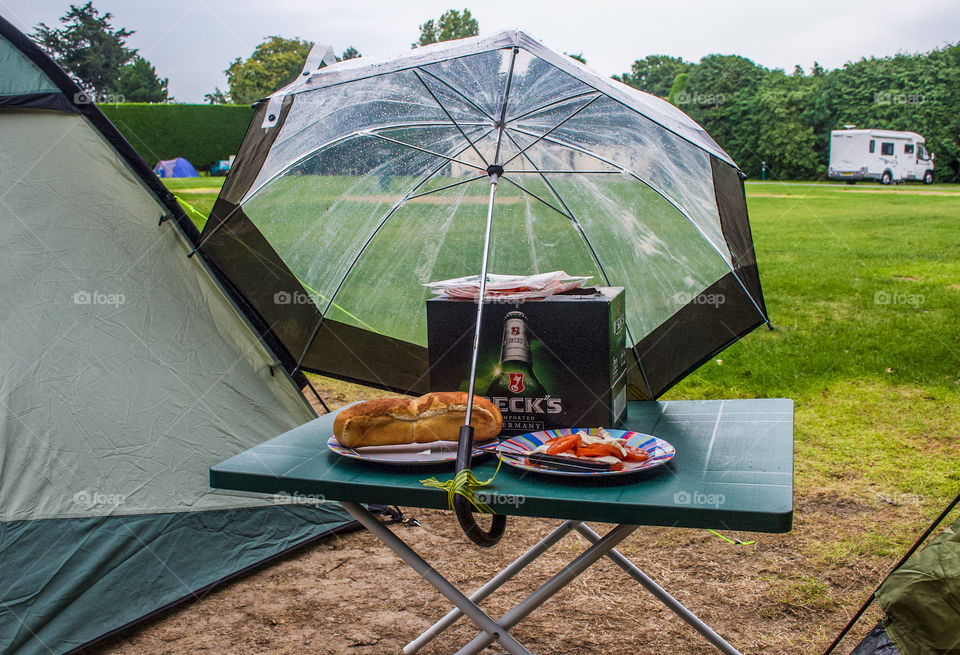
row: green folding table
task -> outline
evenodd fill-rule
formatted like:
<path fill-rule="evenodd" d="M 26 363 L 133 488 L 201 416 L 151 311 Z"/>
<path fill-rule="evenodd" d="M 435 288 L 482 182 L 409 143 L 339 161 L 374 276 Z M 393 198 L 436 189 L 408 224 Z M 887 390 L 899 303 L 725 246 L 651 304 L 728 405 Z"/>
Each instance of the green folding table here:
<path fill-rule="evenodd" d="M 476 654 L 495 641 L 512 654 L 530 654 L 508 631 L 601 557 L 607 556 L 723 653 L 739 654 L 734 648 L 614 548 L 642 525 L 651 525 L 778 533 L 792 529 L 793 439 L 793 402 L 787 399 L 628 402 L 628 416 L 623 428 L 654 435 L 675 446 L 677 455 L 665 465 L 631 477 L 628 483 L 606 484 L 524 472 L 504 465 L 492 484 L 484 490 L 483 499 L 498 513 L 565 520 L 561 525 L 467 598 L 374 516 L 361 503 L 444 509 L 448 504 L 446 491 L 423 486 L 420 481 L 431 474 L 443 480 L 453 476 L 453 470 L 414 471 L 343 458 L 327 448 L 335 414 L 328 414 L 237 455 L 211 468 L 209 481 L 214 488 L 297 496 L 338 502 L 457 607 L 403 649 L 407 655 L 414 653 L 464 614 L 482 631 L 457 654 Z M 593 544 L 518 605 L 495 621 L 476 605 L 574 529 Z M 477 479 L 484 480 L 493 475 L 497 461 L 489 458 L 473 466 Z M 583 521 L 606 522 L 618 525 L 601 537 Z"/>

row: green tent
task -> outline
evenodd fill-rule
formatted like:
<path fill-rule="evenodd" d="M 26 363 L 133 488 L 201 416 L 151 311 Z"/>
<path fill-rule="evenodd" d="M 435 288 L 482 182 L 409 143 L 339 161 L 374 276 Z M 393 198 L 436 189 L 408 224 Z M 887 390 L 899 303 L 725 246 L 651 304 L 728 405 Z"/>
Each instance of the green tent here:
<path fill-rule="evenodd" d="M 885 614 L 884 629 L 902 655 L 960 655 L 960 517 L 940 534 L 893 572 L 877 590 L 876 597 Z"/>
<path fill-rule="evenodd" d="M 335 503 L 281 496 L 265 499 L 215 493 L 207 484 L 209 466 L 316 416 L 299 391 L 304 378 L 294 379 L 272 332 L 203 259 L 185 257 L 199 236 L 176 202 L 124 139 L 58 66 L 11 24 L 0 18 L 0 391 L 0 653 L 58 653 L 73 650 L 305 542 L 350 525 L 348 515 Z"/>

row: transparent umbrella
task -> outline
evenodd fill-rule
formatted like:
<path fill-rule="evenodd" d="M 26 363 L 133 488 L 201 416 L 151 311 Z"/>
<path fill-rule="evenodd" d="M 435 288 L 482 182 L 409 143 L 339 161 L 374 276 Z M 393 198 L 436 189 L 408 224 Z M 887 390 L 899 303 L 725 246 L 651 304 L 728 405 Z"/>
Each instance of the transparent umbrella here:
<path fill-rule="evenodd" d="M 426 282 L 481 273 L 533 274 L 559 269 L 625 289 L 630 391 L 635 398 L 655 399 L 706 360 L 767 320 L 748 221 L 741 174 L 727 154 L 691 119 L 669 103 L 606 78 L 517 30 L 428 46 L 386 60 L 354 59 L 314 70 L 312 61 L 299 79 L 260 104 L 197 247 L 271 328 L 276 352 L 291 372 L 305 370 L 408 393 L 424 393 L 429 387 L 425 312 Z M 469 454 L 469 438 L 461 444 L 461 460 Z"/>

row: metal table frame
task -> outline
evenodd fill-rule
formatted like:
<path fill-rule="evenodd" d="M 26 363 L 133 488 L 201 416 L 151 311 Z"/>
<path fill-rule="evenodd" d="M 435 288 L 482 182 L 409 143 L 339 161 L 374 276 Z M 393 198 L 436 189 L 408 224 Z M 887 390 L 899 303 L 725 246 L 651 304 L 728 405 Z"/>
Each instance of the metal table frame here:
<path fill-rule="evenodd" d="M 793 402 L 783 399 L 762 400 L 688 401 L 628 403 L 628 428 L 661 436 L 677 446 L 677 456 L 665 469 L 637 484 L 610 487 L 576 486 L 562 480 L 527 477 L 511 469 L 493 484 L 491 505 L 498 513 L 564 520 L 560 525 L 468 597 L 448 581 L 360 503 L 381 503 L 426 508 L 447 508 L 446 492 L 421 485 L 424 474 L 344 460 L 325 447 L 335 414 L 326 415 L 211 467 L 211 487 L 250 492 L 312 494 L 338 503 L 454 605 L 454 609 L 402 649 L 406 655 L 416 653 L 464 615 L 481 630 L 457 655 L 477 654 L 495 641 L 510 654 L 530 654 L 509 632 L 517 624 L 601 558 L 608 557 L 723 654 L 740 655 L 736 649 L 615 549 L 641 525 L 702 528 L 711 527 L 764 532 L 787 532 L 792 524 L 792 484 Z M 577 557 L 496 621 L 477 605 L 567 535 L 575 530 L 591 544 Z M 602 537 L 583 521 L 596 521 L 616 525 Z M 514 506 L 496 499 L 499 494 L 522 494 L 526 502 Z M 723 505 L 698 505 L 697 498 L 727 494 Z M 474 463 L 480 480 L 494 473 L 492 462 Z"/>
<path fill-rule="evenodd" d="M 508 631 L 601 558 L 607 556 L 665 605 L 690 625 L 721 652 L 730 655 L 741 655 L 737 650 L 618 551 L 615 547 L 640 527 L 621 523 L 602 537 L 582 521 L 567 520 L 468 597 L 448 581 L 361 504 L 342 501 L 342 506 L 367 529 L 376 536 L 408 565 L 456 606 L 453 610 L 404 647 L 404 655 L 416 653 L 465 614 L 483 631 L 454 655 L 476 655 L 495 640 L 512 655 L 532 655 Z M 576 531 L 593 544 L 554 576 L 498 620 L 494 620 L 477 605 L 572 531 Z"/>

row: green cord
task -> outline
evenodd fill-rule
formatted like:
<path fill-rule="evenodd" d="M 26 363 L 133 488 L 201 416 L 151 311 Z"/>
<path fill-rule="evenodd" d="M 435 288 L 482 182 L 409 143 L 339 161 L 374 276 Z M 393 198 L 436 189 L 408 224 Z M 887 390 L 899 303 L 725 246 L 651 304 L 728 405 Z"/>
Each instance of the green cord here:
<path fill-rule="evenodd" d="M 711 529 L 707 529 L 707 531 L 715 535 L 725 541 L 731 544 L 736 545 L 751 545 L 756 543 L 756 540 L 746 541 L 742 541 L 738 539 L 731 539 L 723 535 L 716 531 Z"/>
<path fill-rule="evenodd" d="M 173 193 L 174 198 L 180 203 L 205 221 L 207 220 L 207 216 L 195 209 L 192 205 L 188 203 L 180 197 Z"/>
<path fill-rule="evenodd" d="M 441 482 L 437 478 L 433 477 L 419 481 L 423 486 L 443 489 L 447 491 L 449 509 L 454 509 L 454 498 L 458 494 L 464 497 L 478 512 L 488 514 L 496 514 L 486 503 L 476 499 L 475 490 L 491 484 L 496 477 L 502 464 L 502 458 L 498 458 L 498 465 L 492 477 L 482 483 L 478 480 L 470 469 L 465 469 L 458 472 L 453 479 Z"/>

